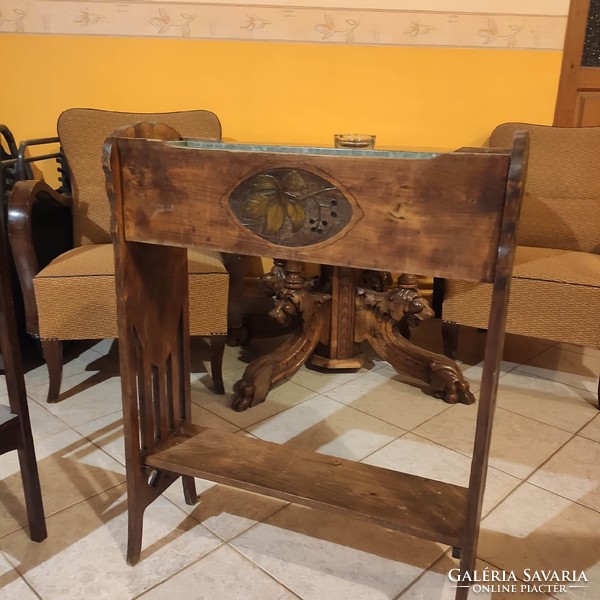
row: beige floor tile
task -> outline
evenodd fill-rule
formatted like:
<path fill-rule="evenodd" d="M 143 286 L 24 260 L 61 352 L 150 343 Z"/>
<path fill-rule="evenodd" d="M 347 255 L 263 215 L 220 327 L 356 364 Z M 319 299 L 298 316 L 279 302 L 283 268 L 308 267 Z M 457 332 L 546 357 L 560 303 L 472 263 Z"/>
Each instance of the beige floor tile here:
<path fill-rule="evenodd" d="M 556 345 L 565 350 L 582 354 L 600 359 L 600 348 L 595 347 L 583 346 L 565 343 L 560 343 Z"/>
<path fill-rule="evenodd" d="M 600 442 L 595 441 L 576 436 L 566 444 L 546 463 L 531 476 L 528 482 L 580 503 L 600 512 Z"/>
<path fill-rule="evenodd" d="M 192 423 L 205 427 L 213 428 L 222 431 L 230 433 L 238 431 L 239 427 L 214 413 L 192 402 Z"/>
<path fill-rule="evenodd" d="M 3 539 L 3 550 L 12 564 L 18 567 L 30 584 L 44 600 L 59 600 L 88 598 L 112 600 L 129 600 L 163 581 L 217 547 L 221 542 L 204 527 L 188 517 L 169 501 L 160 498 L 146 510 L 144 522 L 144 541 L 141 561 L 134 567 L 127 565 L 125 559 L 127 529 L 125 489 L 122 485 L 80 503 L 47 519 L 48 537 L 41 545 L 31 542 L 22 529 Z"/>
<path fill-rule="evenodd" d="M 124 481 L 124 467 L 73 430 L 67 430 L 35 441 L 35 446 L 42 492 L 45 514 L 52 514 Z M 16 451 L 3 456 L 0 462 L 1 493 L 0 534 L 4 535 L 27 523 L 23 498 L 23 492 L 17 455 Z"/>
<path fill-rule="evenodd" d="M 539 354 L 553 345 L 553 342 L 511 334 L 506 334 L 504 346 L 503 359 L 507 366 L 511 365 L 515 366 L 528 360 Z M 472 365 L 480 362 L 483 360 L 486 337 L 486 332 L 470 327 L 461 326 L 459 332 L 459 342 L 457 355 L 457 359 L 466 364 Z"/>
<path fill-rule="evenodd" d="M 167 581 L 141 596 L 139 600 L 163 600 L 167 597 L 179 596 L 188 600 L 223 600 L 227 599 L 254 600 L 292 600 L 298 598 L 233 549 L 226 547 L 221 547 L 204 558 L 177 574 Z"/>
<path fill-rule="evenodd" d="M 34 401 L 29 399 L 28 402 L 28 407 L 32 432 L 35 438 L 38 439 L 70 428 L 68 425 L 55 416 L 43 406 Z M 0 404 L 9 406 L 9 400 L 7 395 L 0 398 Z"/>
<path fill-rule="evenodd" d="M 118 339 L 104 339 L 91 342 L 90 348 L 95 351 L 104 356 L 118 362 L 119 358 L 118 345 Z"/>
<path fill-rule="evenodd" d="M 193 506 L 185 504 L 181 484 L 177 481 L 164 492 L 164 496 L 173 502 L 181 509 L 225 541 L 233 538 L 284 507 L 287 503 L 280 500 L 213 483 L 205 480 L 196 479 L 196 489 L 199 495 L 198 503 Z"/>
<path fill-rule="evenodd" d="M 572 436 L 567 432 L 497 407 L 492 438 L 489 465 L 523 480 Z M 456 405 L 417 428 L 414 432 L 437 443 L 470 456 L 472 452 L 477 404 L 468 406 Z"/>
<path fill-rule="evenodd" d="M 217 485 L 208 481 L 197 479 L 196 486 L 199 497 L 198 504 L 191 506 L 186 504 L 183 495 L 181 483 L 177 481 L 162 494 L 192 517 L 225 540 L 232 538 L 282 507 L 286 504 L 278 500 L 262 497 L 254 494 Z M 78 426 L 78 430 L 121 464 L 125 464 L 123 433 L 121 413 L 115 414 Z M 229 432 L 237 431 L 236 426 L 193 404 L 192 410 L 196 423 Z"/>
<path fill-rule="evenodd" d="M 579 433 L 582 437 L 594 440 L 600 442 L 600 411 L 592 419 Z"/>
<path fill-rule="evenodd" d="M 401 600 L 454 600 L 457 586 L 462 584 L 457 581 L 456 570 L 459 562 L 446 554 L 413 585 L 400 596 Z M 536 598 L 540 600 L 552 598 L 548 594 L 535 592 L 523 581 L 514 581 L 510 578 L 507 582 L 499 581 L 499 582 L 475 584 L 471 587 L 470 597 L 479 600 L 512 600 L 520 598 Z M 481 573 L 485 571 L 498 573 L 497 577 L 507 579 L 511 576 L 482 561 L 477 561 L 476 570 Z"/>
<path fill-rule="evenodd" d="M 120 463 L 125 465 L 122 410 L 79 425 L 75 425 L 74 429 L 89 439 Z M 192 419 L 195 424 L 231 432 L 238 430 L 236 426 L 197 405 L 192 404 Z"/>
<path fill-rule="evenodd" d="M 118 375 L 118 363 L 94 350 L 88 342 L 75 342 L 64 347 L 63 380 L 60 392 L 67 396 L 73 393 L 70 388 L 77 384 L 81 381 L 87 379 L 93 384 L 104 379 Z M 25 371 L 25 380 L 28 393 L 33 389 L 41 386 L 45 391 L 37 390 L 36 395 L 45 397 L 47 393 L 48 377 L 48 371 L 45 363 L 38 359 L 39 365 Z M 84 374 L 88 375 L 79 379 L 71 380 L 72 377 Z M 75 384 L 70 383 L 75 380 Z"/>
<path fill-rule="evenodd" d="M 588 581 L 582 588 L 567 588 L 558 598 L 597 600 L 600 587 L 600 514 L 549 492 L 526 483 L 521 486 L 497 508 L 483 520 L 478 554 L 482 559 L 508 571 L 512 570 L 521 578 L 525 570 L 574 571 L 579 575 L 583 570 Z"/>
<path fill-rule="evenodd" d="M 340 386 L 353 381 L 367 373 L 372 369 L 368 368 L 363 368 L 356 371 L 330 371 L 332 372 L 314 370 L 303 366 L 290 380 L 316 392 L 322 393 L 326 393 Z"/>
<path fill-rule="evenodd" d="M 256 437 L 273 442 L 306 449 L 354 460 L 360 460 L 404 433 L 404 430 L 354 409 L 346 405 L 319 395 L 247 429 Z"/>
<path fill-rule="evenodd" d="M 125 453 L 123 433 L 123 429 L 122 410 L 72 427 L 121 464 L 125 466 Z"/>
<path fill-rule="evenodd" d="M 262 523 L 254 527 L 231 542 L 233 546 L 271 575 L 305 600 L 341 599 L 350 600 L 388 600 L 393 598 L 442 553 L 441 546 L 368 524 L 319 511 L 290 505 Z"/>
<path fill-rule="evenodd" d="M 193 381 L 206 377 L 210 380 L 208 373 L 210 366 L 210 348 L 207 341 L 204 338 L 194 337 L 190 339 L 190 351 L 191 365 L 190 379 Z M 114 339 L 106 339 L 91 343 L 90 349 L 95 351 L 116 364 L 119 369 L 119 349 L 118 340 Z M 208 381 L 210 388 L 212 385 L 212 381 Z"/>
<path fill-rule="evenodd" d="M 8 561 L 0 552 L 0 600 L 39 600 L 39 598 L 31 589 L 13 566 Z"/>
<path fill-rule="evenodd" d="M 247 427 L 272 416 L 315 396 L 315 392 L 297 384 L 291 381 L 285 381 L 278 385 L 269 392 L 265 401 L 242 412 L 237 412 L 231 407 L 233 394 L 227 393 L 221 396 L 212 393 L 196 383 L 192 385 L 192 401 L 200 406 L 239 427 Z M 238 372 L 239 376 L 235 378 L 236 382 L 241 376 L 241 372 Z"/>
<path fill-rule="evenodd" d="M 593 394 L 597 394 L 600 371 L 600 356 L 567 350 L 564 346 L 556 345 L 520 366 L 519 370 L 534 374 L 554 381 L 558 381 L 574 387 L 586 390 Z"/>
<path fill-rule="evenodd" d="M 471 390 L 477 398 L 480 387 L 483 373 L 483 363 L 470 364 L 459 361 L 458 365 L 470 386 Z M 515 369 L 517 365 L 513 363 L 503 361 L 500 363 L 499 376 L 500 380 Z"/>
<path fill-rule="evenodd" d="M 362 462 L 427 478 L 468 487 L 471 460 L 463 454 L 454 451 L 413 434 L 409 433 L 387 445 L 364 460 Z M 519 479 L 490 467 L 488 474 L 484 501 L 484 515 L 505 497 L 520 483 Z"/>
<path fill-rule="evenodd" d="M 121 410 L 121 385 L 117 368 L 111 377 L 105 378 L 105 373 L 99 375 L 89 372 L 85 372 L 63 378 L 62 392 L 59 402 L 50 404 L 46 403 L 47 385 L 42 385 L 27 390 L 29 396 L 63 421 L 71 426 L 75 426 Z"/>
<path fill-rule="evenodd" d="M 370 372 L 359 378 L 334 389 L 325 395 L 333 399 L 406 430 L 410 430 L 434 416 L 446 410 L 449 406 L 442 401 L 427 395 L 419 388 L 389 377 L 379 372 Z"/>
<path fill-rule="evenodd" d="M 209 339 L 205 338 L 193 337 L 190 342 L 190 380 L 198 387 L 204 387 L 207 393 L 214 393 L 214 384 L 211 376 L 210 351 Z M 235 381 L 229 382 L 227 376 L 232 371 L 239 371 L 241 364 L 232 354 L 225 352 L 223 358 L 222 370 L 226 393 L 231 393 Z M 240 379 L 241 375 L 235 379 Z"/>
<path fill-rule="evenodd" d="M 499 386 L 497 406 L 573 433 L 577 431 L 597 414 L 596 401 L 594 395 L 581 389 L 575 388 L 560 382 L 538 377 L 530 373 L 526 373 L 518 369 L 501 378 Z"/>

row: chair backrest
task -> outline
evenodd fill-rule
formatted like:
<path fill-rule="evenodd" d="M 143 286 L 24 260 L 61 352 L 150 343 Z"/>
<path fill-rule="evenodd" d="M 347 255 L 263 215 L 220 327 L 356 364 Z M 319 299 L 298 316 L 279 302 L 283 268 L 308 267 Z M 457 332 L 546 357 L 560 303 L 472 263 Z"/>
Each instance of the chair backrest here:
<path fill-rule="evenodd" d="M 102 168 L 102 150 L 105 139 L 113 132 L 122 127 L 136 122 L 147 121 L 166 123 L 174 128 L 184 137 L 221 139 L 221 126 L 218 118 L 214 113 L 204 110 L 196 110 L 162 113 L 133 113 L 81 108 L 73 108 L 65 111 L 59 116 L 57 128 L 62 150 L 65 156 L 72 189 L 73 203 L 73 238 L 75 247 L 90 243 L 110 243 L 110 206 L 106 195 L 105 180 Z"/>
<path fill-rule="evenodd" d="M 505 123 L 495 128 L 490 138 L 490 147 L 503 147 L 509 144 L 516 129 L 528 131 L 530 135 L 530 156 L 517 242 L 521 245 L 600 253 L 600 127 L 567 128 L 521 123 Z"/>

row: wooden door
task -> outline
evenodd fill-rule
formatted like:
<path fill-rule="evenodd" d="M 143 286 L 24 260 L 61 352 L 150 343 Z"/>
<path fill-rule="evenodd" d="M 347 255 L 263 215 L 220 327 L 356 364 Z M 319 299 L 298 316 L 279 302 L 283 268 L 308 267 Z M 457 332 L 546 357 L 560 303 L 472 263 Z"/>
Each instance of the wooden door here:
<path fill-rule="evenodd" d="M 600 0 L 571 0 L 566 34 L 563 60 L 554 121 L 555 126 L 600 126 Z"/>

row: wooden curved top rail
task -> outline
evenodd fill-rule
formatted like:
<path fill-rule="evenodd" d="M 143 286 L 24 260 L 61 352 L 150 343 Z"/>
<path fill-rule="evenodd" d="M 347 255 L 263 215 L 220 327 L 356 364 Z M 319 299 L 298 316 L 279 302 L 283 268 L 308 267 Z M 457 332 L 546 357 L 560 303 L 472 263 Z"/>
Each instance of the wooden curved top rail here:
<path fill-rule="evenodd" d="M 209 144 L 116 138 L 113 151 L 120 163 L 124 232 L 126 240 L 180 246 L 203 247 L 221 251 L 345 266 L 414 273 L 490 282 L 494 280 L 501 227 L 515 224 L 525 161 L 525 136 L 518 134 L 512 150 L 485 151 L 472 149 L 424 158 L 402 153 L 339 153 L 298 148 L 298 152 L 278 152 L 277 148 Z M 513 216 L 508 221 L 502 217 L 504 203 Z"/>

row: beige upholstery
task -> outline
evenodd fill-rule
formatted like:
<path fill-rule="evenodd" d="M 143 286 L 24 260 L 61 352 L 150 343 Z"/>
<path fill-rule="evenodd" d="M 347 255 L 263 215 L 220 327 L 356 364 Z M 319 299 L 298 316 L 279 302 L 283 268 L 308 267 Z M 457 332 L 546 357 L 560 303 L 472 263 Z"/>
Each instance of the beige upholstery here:
<path fill-rule="evenodd" d="M 509 147 L 513 132 L 520 128 L 530 132 L 530 160 L 517 238 L 518 242 L 508 313 L 507 332 L 573 344 L 600 347 L 600 127 L 578 128 L 564 128 L 508 122 L 496 128 L 490 139 L 490 146 Z M 444 321 L 483 328 L 488 327 L 484 315 L 489 308 L 491 286 L 487 286 L 447 280 L 441 315 Z"/>
<path fill-rule="evenodd" d="M 118 128 L 137 122 L 144 121 L 165 123 L 179 132 L 183 137 L 194 138 L 221 138 L 221 124 L 213 112 L 198 110 L 167 113 L 129 113 L 76 108 L 64 111 L 59 117 L 57 127 L 62 149 L 67 158 L 74 205 L 73 213 L 74 247 L 89 243 L 110 243 L 110 207 L 106 196 L 105 181 L 101 160 L 102 156 L 102 148 L 106 138 Z"/>
<path fill-rule="evenodd" d="M 110 210 L 102 167 L 102 149 L 105 139 L 118 128 L 140 121 L 162 122 L 173 127 L 184 137 L 221 138 L 221 128 L 218 118 L 211 112 L 202 110 L 167 113 L 126 113 L 89 109 L 69 109 L 61 114 L 58 121 L 58 135 L 67 161 L 73 197 L 73 223 L 74 249 L 58 257 L 34 277 L 34 286 L 39 322 L 39 335 L 42 340 L 116 338 L 117 332 L 113 250 L 110 237 Z M 189 252 L 190 335 L 225 335 L 227 331 L 228 274 L 219 254 L 206 252 Z"/>
<path fill-rule="evenodd" d="M 85 339 L 116 338 L 118 333 L 116 310 L 114 253 L 112 244 L 88 244 L 65 253 L 54 260 L 34 278 L 34 286 L 38 309 L 40 335 L 41 339 Z M 190 313 L 194 318 L 190 323 L 190 334 L 200 336 L 221 335 L 227 332 L 226 302 L 228 293 L 228 274 L 218 255 L 208 252 L 189 251 L 188 256 L 189 263 Z M 66 306 L 61 310 L 61 301 L 66 301 Z"/>

